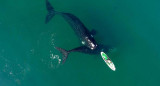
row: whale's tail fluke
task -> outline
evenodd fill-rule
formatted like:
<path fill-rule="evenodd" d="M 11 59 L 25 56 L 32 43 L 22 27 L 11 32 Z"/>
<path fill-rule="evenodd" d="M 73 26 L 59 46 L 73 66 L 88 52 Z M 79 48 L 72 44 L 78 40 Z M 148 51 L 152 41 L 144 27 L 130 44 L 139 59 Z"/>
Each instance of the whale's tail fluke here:
<path fill-rule="evenodd" d="M 51 20 L 54 15 L 55 17 L 56 12 L 48 0 L 46 0 L 46 6 L 48 13 L 46 17 L 45 23 L 47 23 Z"/>
<path fill-rule="evenodd" d="M 68 55 L 70 52 L 61 48 L 57 47 L 55 47 L 56 49 L 60 51 L 63 55 L 63 59 L 62 63 L 64 64 L 68 56 Z"/>

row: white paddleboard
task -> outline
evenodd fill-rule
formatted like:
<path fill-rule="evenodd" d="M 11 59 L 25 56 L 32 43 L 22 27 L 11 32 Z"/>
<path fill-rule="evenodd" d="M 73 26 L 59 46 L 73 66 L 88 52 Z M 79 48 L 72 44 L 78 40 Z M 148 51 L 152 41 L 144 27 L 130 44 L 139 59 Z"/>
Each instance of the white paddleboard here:
<path fill-rule="evenodd" d="M 108 56 L 103 52 L 101 52 L 101 55 L 106 64 L 110 67 L 109 68 L 113 70 L 114 72 L 116 69 L 114 64 Z"/>

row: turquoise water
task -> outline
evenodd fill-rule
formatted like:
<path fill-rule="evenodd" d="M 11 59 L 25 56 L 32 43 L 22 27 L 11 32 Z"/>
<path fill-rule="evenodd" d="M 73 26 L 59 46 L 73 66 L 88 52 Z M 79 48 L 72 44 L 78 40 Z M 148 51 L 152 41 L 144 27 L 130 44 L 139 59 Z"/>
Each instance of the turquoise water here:
<path fill-rule="evenodd" d="M 116 68 L 115 72 L 109 69 L 100 56 L 101 55 L 89 55 L 76 52 L 70 54 L 65 64 L 62 65 L 58 63 L 62 56 L 58 51 L 54 49 L 54 46 L 62 47 L 68 50 L 76 47 L 80 45 L 78 39 L 71 28 L 61 16 L 55 16 L 48 24 L 44 24 L 45 18 L 47 12 L 45 6 L 45 0 L 19 0 L 15 1 L 11 0 L 1 0 L 0 3 L 0 72 L 0 86 L 69 86 L 159 86 L 160 70 L 160 39 L 159 41 L 160 33 L 160 11 L 159 0 L 113 0 L 54 0 L 50 0 L 51 4 L 55 7 L 56 10 L 66 12 L 72 13 L 79 17 L 89 30 L 95 29 L 97 33 L 94 38 L 98 41 L 96 42 L 106 45 L 110 45 L 115 47 L 115 49 L 107 54 L 114 61 Z"/>

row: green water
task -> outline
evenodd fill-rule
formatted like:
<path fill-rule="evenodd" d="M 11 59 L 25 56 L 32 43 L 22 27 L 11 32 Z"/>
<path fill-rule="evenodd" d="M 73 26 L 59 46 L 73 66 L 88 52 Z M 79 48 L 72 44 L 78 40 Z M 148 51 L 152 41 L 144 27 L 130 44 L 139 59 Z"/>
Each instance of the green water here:
<path fill-rule="evenodd" d="M 90 55 L 79 53 L 71 53 L 69 57 L 64 65 L 58 65 L 58 59 L 53 58 L 58 56 L 60 60 L 62 56 L 58 51 L 54 49 L 54 46 L 62 47 L 68 50 L 76 47 L 80 46 L 78 39 L 71 28 L 61 16 L 55 16 L 48 24 L 44 24 L 45 18 L 47 12 L 45 6 L 45 0 L 1 0 L 0 3 L 0 86 L 160 86 L 159 79 L 160 81 L 160 39 L 159 41 L 160 33 L 160 9 L 159 0 L 50 0 L 51 4 L 55 7 L 56 10 L 66 12 L 72 13 L 79 17 L 89 30 L 95 29 L 97 33 L 94 38 L 98 41 L 96 42 L 106 45 L 110 45 L 116 47 L 113 51 L 108 53 L 108 55 L 112 60 L 115 64 L 116 68 L 115 72 L 108 68 L 107 66 L 99 55 Z"/>

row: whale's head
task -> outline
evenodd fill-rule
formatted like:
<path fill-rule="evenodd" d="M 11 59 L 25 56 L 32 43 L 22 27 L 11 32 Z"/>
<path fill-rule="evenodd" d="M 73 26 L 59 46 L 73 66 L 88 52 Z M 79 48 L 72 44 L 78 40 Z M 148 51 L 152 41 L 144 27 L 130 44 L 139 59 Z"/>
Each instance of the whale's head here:
<path fill-rule="evenodd" d="M 92 38 L 85 37 L 85 42 L 86 40 L 85 45 L 92 50 L 96 49 L 97 45 L 96 41 Z"/>

